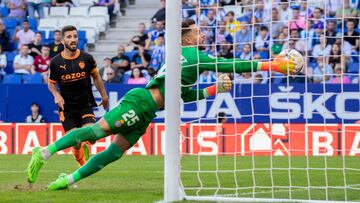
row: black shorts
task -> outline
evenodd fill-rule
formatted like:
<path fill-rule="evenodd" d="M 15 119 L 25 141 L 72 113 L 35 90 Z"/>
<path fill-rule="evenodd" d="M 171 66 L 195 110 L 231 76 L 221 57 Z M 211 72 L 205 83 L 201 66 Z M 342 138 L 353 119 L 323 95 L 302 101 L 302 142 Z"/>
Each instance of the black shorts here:
<path fill-rule="evenodd" d="M 86 124 L 93 123 L 97 122 L 94 114 L 92 108 L 86 108 L 73 110 L 64 108 L 66 109 L 63 111 L 59 110 L 59 119 L 65 131 L 66 132 L 74 128 L 79 128 Z"/>

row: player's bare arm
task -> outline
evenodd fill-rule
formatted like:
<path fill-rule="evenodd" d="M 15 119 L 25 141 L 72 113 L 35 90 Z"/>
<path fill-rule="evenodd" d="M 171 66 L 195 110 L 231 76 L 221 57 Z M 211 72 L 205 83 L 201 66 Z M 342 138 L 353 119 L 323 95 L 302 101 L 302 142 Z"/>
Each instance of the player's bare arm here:
<path fill-rule="evenodd" d="M 65 102 L 63 98 L 60 94 L 57 88 L 56 82 L 50 81 L 49 80 L 48 87 L 48 88 L 51 93 L 54 97 L 55 103 L 63 110 L 64 110 L 64 106 Z"/>
<path fill-rule="evenodd" d="M 91 73 L 92 78 L 93 78 L 94 83 L 98 91 L 99 91 L 102 98 L 102 101 L 100 105 L 102 105 L 105 110 L 108 108 L 109 100 L 108 96 L 105 89 L 103 82 L 99 73 L 97 69 L 95 68 Z"/>

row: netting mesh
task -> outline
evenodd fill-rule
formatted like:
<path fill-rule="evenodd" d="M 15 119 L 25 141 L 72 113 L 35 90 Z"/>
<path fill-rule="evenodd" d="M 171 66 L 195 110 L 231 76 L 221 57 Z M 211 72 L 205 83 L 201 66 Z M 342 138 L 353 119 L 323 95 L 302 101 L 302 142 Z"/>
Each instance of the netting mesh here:
<path fill-rule="evenodd" d="M 212 56 L 248 60 L 270 61 L 283 49 L 295 49 L 301 52 L 305 60 L 305 66 L 300 74 L 287 76 L 273 72 L 231 73 L 234 84 L 230 94 L 221 94 L 185 105 L 185 110 L 181 135 L 181 184 L 186 196 L 206 196 L 309 200 L 360 201 L 360 126 L 355 122 L 360 119 L 358 113 L 360 108 L 359 81 L 359 1 L 332 1 L 297 1 L 258 0 L 254 1 L 183 1 L 183 19 L 193 18 L 206 37 L 205 44 L 197 47 Z M 218 72 L 206 71 L 200 74 L 194 88 L 201 89 L 216 82 Z"/>

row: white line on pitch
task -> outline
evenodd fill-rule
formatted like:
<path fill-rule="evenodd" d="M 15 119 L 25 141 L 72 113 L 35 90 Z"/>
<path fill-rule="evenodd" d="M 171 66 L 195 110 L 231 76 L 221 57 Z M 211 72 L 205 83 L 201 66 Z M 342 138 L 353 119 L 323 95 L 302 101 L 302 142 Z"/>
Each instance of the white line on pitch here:
<path fill-rule="evenodd" d="M 2 173 L 24 173 L 28 171 L 24 170 L 10 170 L 8 171 L 0 171 L 0 175 Z M 44 173 L 49 172 L 59 172 L 55 170 L 45 170 L 40 172 L 46 172 Z"/>
<path fill-rule="evenodd" d="M 264 190 L 266 191 L 257 192 L 253 193 L 255 192 L 241 193 L 240 192 L 240 196 L 246 195 L 261 194 L 273 193 L 274 191 L 274 193 L 285 192 L 289 192 L 289 190 L 273 190 L 275 191 L 269 190 Z M 291 191 L 296 191 L 307 190 L 305 189 L 300 188 L 298 189 L 291 189 Z"/>

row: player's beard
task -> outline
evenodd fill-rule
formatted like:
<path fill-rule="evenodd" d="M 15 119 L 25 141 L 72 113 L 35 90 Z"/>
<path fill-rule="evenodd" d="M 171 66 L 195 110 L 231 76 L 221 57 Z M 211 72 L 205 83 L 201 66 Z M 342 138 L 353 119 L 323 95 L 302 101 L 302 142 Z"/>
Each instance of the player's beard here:
<path fill-rule="evenodd" d="M 73 44 L 74 45 L 68 44 L 65 43 L 65 48 L 66 48 L 72 52 L 75 52 L 77 49 L 77 43 Z M 72 47 L 73 45 L 74 47 L 75 48 Z"/>

